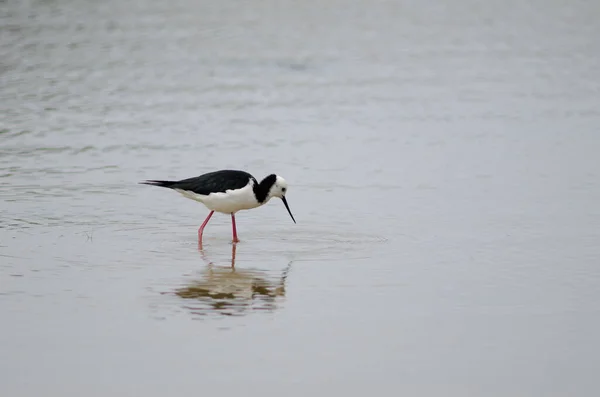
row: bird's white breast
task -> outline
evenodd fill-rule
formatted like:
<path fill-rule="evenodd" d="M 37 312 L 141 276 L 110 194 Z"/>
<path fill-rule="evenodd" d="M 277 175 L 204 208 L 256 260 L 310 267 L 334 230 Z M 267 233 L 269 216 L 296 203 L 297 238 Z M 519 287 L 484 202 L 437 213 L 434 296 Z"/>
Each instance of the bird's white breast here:
<path fill-rule="evenodd" d="M 223 213 L 234 213 L 241 210 L 245 210 L 255 208 L 261 205 L 256 199 L 253 189 L 254 182 L 252 180 L 244 187 L 237 190 L 227 190 L 226 192 L 212 193 L 208 195 L 203 195 L 192 192 L 179 189 L 174 189 L 184 196 L 193 200 L 203 203 L 208 209 Z"/>

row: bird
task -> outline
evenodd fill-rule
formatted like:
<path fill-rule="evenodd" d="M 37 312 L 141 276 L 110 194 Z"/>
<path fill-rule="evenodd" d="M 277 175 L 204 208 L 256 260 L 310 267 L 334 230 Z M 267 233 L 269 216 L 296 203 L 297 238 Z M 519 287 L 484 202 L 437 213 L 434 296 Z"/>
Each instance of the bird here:
<path fill-rule="evenodd" d="M 269 174 L 259 183 L 256 178 L 246 171 L 227 169 L 204 173 L 198 176 L 176 181 L 162 180 L 146 180 L 138 183 L 142 184 L 167 188 L 177 191 L 185 197 L 202 203 L 210 212 L 198 230 L 198 239 L 201 244 L 204 229 L 215 212 L 231 215 L 233 239 L 232 243 L 239 243 L 236 227 L 235 215 L 238 211 L 256 208 L 266 204 L 271 198 L 276 197 L 281 199 L 292 219 L 296 223 L 286 199 L 286 194 L 288 190 L 288 184 L 284 178 L 275 174 Z"/>

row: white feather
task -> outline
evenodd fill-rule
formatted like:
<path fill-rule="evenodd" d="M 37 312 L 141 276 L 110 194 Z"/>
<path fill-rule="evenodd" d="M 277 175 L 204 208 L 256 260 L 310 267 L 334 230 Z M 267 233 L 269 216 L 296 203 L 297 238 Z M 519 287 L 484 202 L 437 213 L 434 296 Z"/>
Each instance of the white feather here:
<path fill-rule="evenodd" d="M 178 189 L 174 189 L 187 198 L 203 203 L 209 210 L 213 210 L 217 212 L 229 214 L 242 210 L 252 209 L 260 206 L 266 203 L 270 197 L 262 203 L 259 203 L 256 199 L 253 189 L 254 182 L 251 179 L 245 187 L 235 190 L 227 190 L 226 192 L 212 193 L 208 195 L 202 195 L 189 191 Z"/>

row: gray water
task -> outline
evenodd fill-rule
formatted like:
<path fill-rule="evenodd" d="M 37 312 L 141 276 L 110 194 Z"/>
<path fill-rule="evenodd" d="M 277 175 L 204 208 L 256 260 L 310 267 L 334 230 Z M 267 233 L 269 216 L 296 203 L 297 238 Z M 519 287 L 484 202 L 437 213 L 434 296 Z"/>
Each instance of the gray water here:
<path fill-rule="evenodd" d="M 592 396 L 600 394 L 597 376 L 600 360 L 600 39 L 600 5 L 590 1 L 320 1 L 141 1 L 4 0 L 0 6 L 0 396 L 174 396 L 178 395 L 323 396 L 405 395 L 414 396 Z M 239 244 L 232 247 L 229 216 L 213 215 L 199 251 L 196 231 L 209 211 L 172 191 L 137 184 L 143 179 L 181 179 L 224 168 L 246 169 L 260 179 L 270 173 L 280 173 L 291 184 L 287 197 L 298 224 L 294 224 L 278 198 L 258 209 L 237 213 Z"/>

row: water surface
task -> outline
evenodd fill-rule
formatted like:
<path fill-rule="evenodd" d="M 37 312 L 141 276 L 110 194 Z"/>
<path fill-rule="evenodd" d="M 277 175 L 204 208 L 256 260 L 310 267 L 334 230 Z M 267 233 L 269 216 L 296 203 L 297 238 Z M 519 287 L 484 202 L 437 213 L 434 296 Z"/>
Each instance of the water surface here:
<path fill-rule="evenodd" d="M 180 394 L 276 396 L 395 394 L 418 396 L 590 396 L 598 393 L 595 369 L 599 367 L 600 233 L 599 135 L 600 117 L 600 10 L 593 2 L 476 2 L 340 1 L 166 2 L 11 1 L 0 4 L 0 371 L 1 396 L 159 396 Z M 236 216 L 241 243 L 233 251 L 229 216 L 213 216 L 200 251 L 195 232 L 208 212 L 202 206 L 171 191 L 136 184 L 142 179 L 182 179 L 220 168 L 246 169 L 259 179 L 275 171 L 290 182 L 288 200 L 298 224 L 293 224 L 280 200 Z"/>

